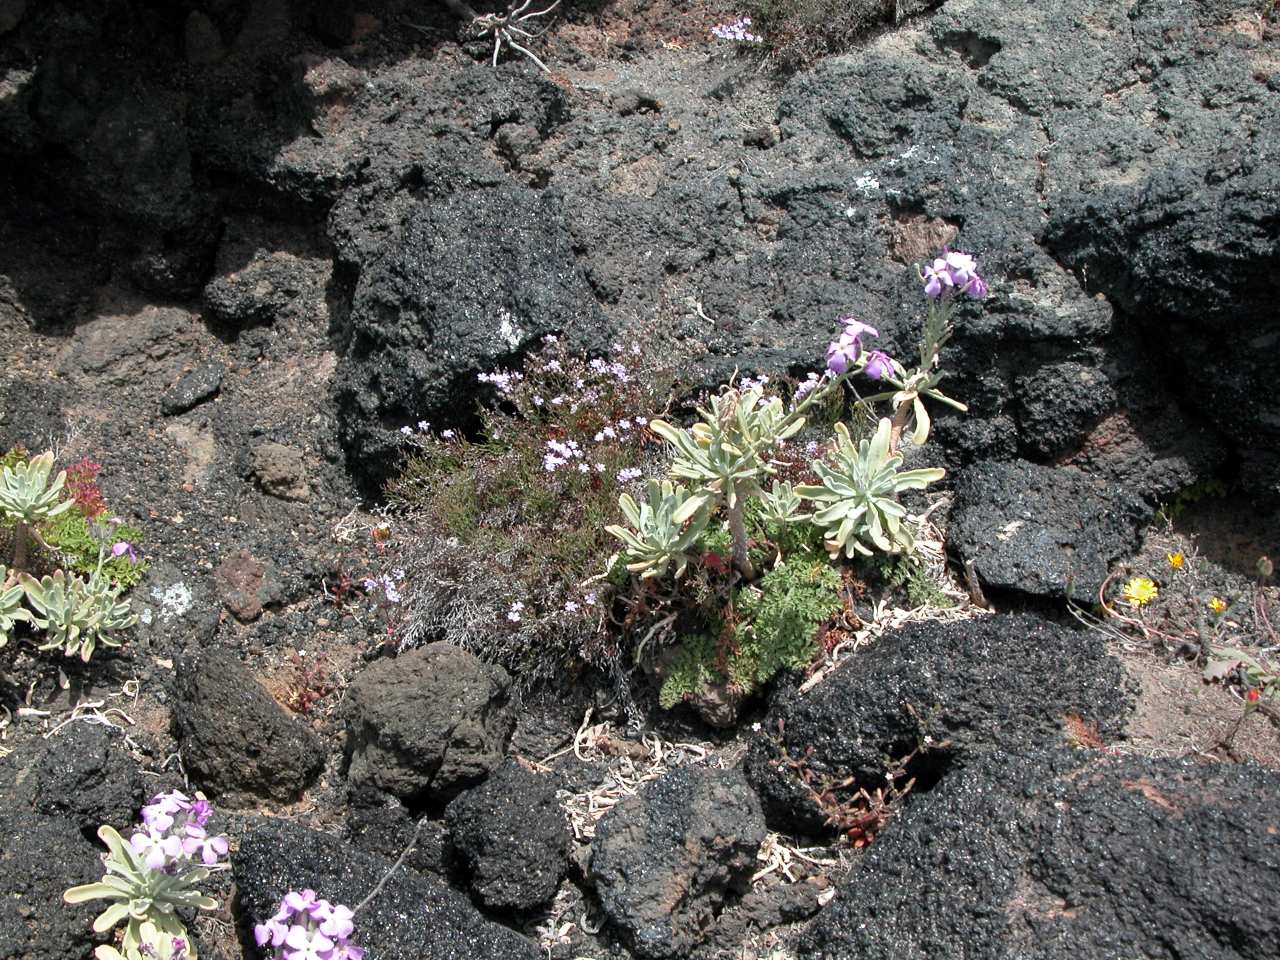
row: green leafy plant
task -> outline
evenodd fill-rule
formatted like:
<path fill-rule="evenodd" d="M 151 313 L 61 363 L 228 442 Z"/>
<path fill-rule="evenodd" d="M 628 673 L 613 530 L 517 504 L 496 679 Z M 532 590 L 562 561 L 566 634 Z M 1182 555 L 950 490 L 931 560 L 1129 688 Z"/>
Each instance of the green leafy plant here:
<path fill-rule="evenodd" d="M 79 508 L 65 512 L 41 525 L 41 534 L 50 549 L 57 553 L 65 567 L 78 573 L 90 575 L 102 564 L 102 573 L 111 581 L 126 590 L 136 586 L 148 569 L 148 564 L 127 553 L 116 555 L 110 553 L 112 545 L 122 542 L 135 545 L 143 538 L 142 530 L 127 524 L 105 524 L 92 522 Z"/>
<path fill-rule="evenodd" d="M 102 825 L 96 833 L 109 850 L 103 861 L 106 873 L 100 881 L 71 888 L 62 895 L 66 903 L 75 904 L 97 899 L 114 901 L 93 921 L 94 932 L 106 932 L 122 922 L 126 923 L 121 949 L 125 956 L 141 952 L 145 924 L 151 924 L 159 934 L 186 939 L 186 930 L 174 911 L 181 908 L 210 910 L 216 908 L 218 902 L 195 889 L 195 885 L 208 877 L 209 870 L 188 860 L 176 860 L 172 872 L 150 868 L 113 827 Z"/>
<path fill-rule="evenodd" d="M 38 580 L 27 573 L 20 575 L 20 582 L 34 611 L 31 620 L 36 627 L 46 632 L 48 637 L 38 647 L 41 651 L 61 648 L 66 656 L 78 656 L 85 662 L 89 661 L 98 644 L 109 647 L 119 647 L 121 643 L 112 636 L 113 631 L 127 628 L 137 623 L 137 617 L 131 613 L 129 602 L 118 599 L 122 588 L 112 584 L 98 569 L 86 581 L 70 576 L 60 570 Z"/>
<path fill-rule="evenodd" d="M 691 558 L 688 552 L 698 539 L 708 520 L 707 504 L 709 497 L 705 495 L 691 496 L 686 488 L 668 480 L 658 481 L 650 480 L 647 485 L 645 502 L 638 503 L 626 492 L 619 497 L 619 506 L 632 529 L 612 524 L 605 529 L 623 543 L 627 570 L 644 578 L 660 576 L 674 565 L 676 578 L 682 576 Z"/>
<path fill-rule="evenodd" d="M 31 621 L 31 615 L 22 605 L 25 592 L 21 585 L 10 580 L 9 570 L 0 563 L 0 649 L 7 644 L 18 621 Z"/>
<path fill-rule="evenodd" d="M 940 467 L 899 472 L 902 454 L 890 452 L 891 422 L 886 418 L 879 421 L 875 434 L 855 445 L 844 423 L 836 424 L 836 444 L 828 462 L 819 461 L 812 467 L 822 481 L 822 486 L 800 486 L 796 492 L 817 505 L 812 521 L 824 529 L 827 550 L 833 556 L 872 556 L 873 548 L 887 554 L 909 553 L 914 547 L 913 523 L 896 497 L 902 491 L 922 488 L 942 478 L 944 472 Z"/>
<path fill-rule="evenodd" d="M 659 696 L 659 705 L 668 708 L 706 692 L 717 685 L 730 687 L 737 694 L 746 696 L 785 670 L 802 671 L 812 663 L 820 651 L 819 628 L 840 610 L 840 573 L 824 560 L 799 557 L 784 561 L 755 583 L 735 591 L 730 622 L 720 622 L 719 641 L 704 633 L 682 637 L 665 675 Z"/>
<path fill-rule="evenodd" d="M 50 480 L 54 459 L 53 453 L 49 451 L 41 455 L 0 468 L 0 509 L 6 516 L 15 521 L 13 567 L 24 571 L 27 561 L 28 537 L 35 524 L 46 521 L 72 509 L 74 501 L 63 496 L 66 477 L 65 471 L 60 472 Z"/>

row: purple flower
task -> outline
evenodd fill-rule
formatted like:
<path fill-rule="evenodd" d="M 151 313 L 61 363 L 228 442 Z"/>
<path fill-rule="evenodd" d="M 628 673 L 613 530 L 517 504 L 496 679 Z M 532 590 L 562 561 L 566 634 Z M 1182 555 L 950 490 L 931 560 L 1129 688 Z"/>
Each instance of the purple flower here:
<path fill-rule="evenodd" d="M 987 285 L 978 272 L 976 260 L 972 255 L 958 251 L 951 251 L 944 248 L 943 255 L 922 269 L 922 278 L 925 283 L 924 291 L 927 296 L 934 298 L 958 291 L 976 299 L 983 299 L 988 293 Z"/>
<path fill-rule="evenodd" d="M 878 350 L 869 353 L 863 372 L 870 378 L 874 380 L 879 380 L 892 371 L 892 364 L 888 355 Z"/>
<path fill-rule="evenodd" d="M 119 541 L 112 545 L 112 556 L 117 558 L 123 555 L 128 555 L 131 562 L 135 564 L 139 562 L 138 555 L 134 546 L 126 541 Z"/>
<path fill-rule="evenodd" d="M 840 322 L 844 325 L 844 333 L 849 336 L 857 340 L 866 335 L 874 337 L 878 337 L 878 330 L 850 316 L 841 318 Z"/>
<path fill-rule="evenodd" d="M 331 907 L 327 915 L 320 924 L 320 932 L 336 940 L 345 939 L 351 936 L 354 930 L 353 911 L 344 905 L 339 904 Z M 327 904 L 326 900 L 321 902 Z"/>
<path fill-rule="evenodd" d="M 263 946 L 269 943 L 273 947 L 278 947 L 283 944 L 290 928 L 279 920 L 274 918 L 263 924 L 257 924 L 254 928 L 255 940 L 258 946 Z"/>

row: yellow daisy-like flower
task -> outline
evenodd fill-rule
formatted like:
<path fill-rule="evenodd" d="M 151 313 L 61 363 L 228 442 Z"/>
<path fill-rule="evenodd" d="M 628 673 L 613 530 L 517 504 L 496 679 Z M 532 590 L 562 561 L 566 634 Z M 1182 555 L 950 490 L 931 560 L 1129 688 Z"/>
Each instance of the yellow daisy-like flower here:
<path fill-rule="evenodd" d="M 1220 614 L 1226 610 L 1227 606 L 1226 602 L 1217 596 L 1213 596 L 1208 602 L 1207 605 L 1212 612 Z"/>
<path fill-rule="evenodd" d="M 1185 562 L 1185 557 L 1183 553 L 1179 551 L 1167 554 L 1167 560 L 1170 567 L 1174 570 L 1181 570 Z"/>
<path fill-rule="evenodd" d="M 1122 599 L 1130 605 L 1136 607 L 1142 607 L 1158 596 L 1158 588 L 1152 580 L 1146 577 L 1133 577 L 1124 584 L 1121 593 Z"/>

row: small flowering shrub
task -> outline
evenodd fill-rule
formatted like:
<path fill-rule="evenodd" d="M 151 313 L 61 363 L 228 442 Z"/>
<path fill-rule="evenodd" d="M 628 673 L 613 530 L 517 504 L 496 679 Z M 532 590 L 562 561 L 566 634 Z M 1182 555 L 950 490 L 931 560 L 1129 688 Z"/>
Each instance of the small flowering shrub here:
<path fill-rule="evenodd" d="M 880 0 L 750 0 L 745 6 L 762 34 L 775 62 L 784 70 L 797 70 L 824 56 L 847 52 L 857 40 L 875 27 L 892 21 L 894 5 Z"/>
<path fill-rule="evenodd" d="M 826 351 L 826 374 L 805 379 L 787 404 L 757 383 L 730 384 L 698 411 L 699 421 L 687 428 L 654 419 L 649 428 L 670 447 L 669 481 L 649 482 L 647 499 L 639 504 L 627 493 L 619 501 L 627 526 L 611 525 L 606 529 L 621 543 L 624 568 L 636 577 L 623 629 L 643 629 L 641 647 L 654 636 L 669 636 L 676 620 L 704 625 L 674 657 L 659 698 L 664 707 L 695 696 L 700 686 L 722 686 L 732 695 L 746 694 L 784 669 L 799 670 L 814 660 L 820 626 L 840 609 L 841 576 L 826 561 L 813 559 L 799 530 L 817 530 L 831 562 L 894 556 L 912 560 L 918 522 L 897 499 L 904 490 L 921 490 L 944 476 L 940 468 L 901 471 L 903 436 L 923 445 L 932 426 L 925 400 L 963 411 L 965 406 L 941 393 L 940 351 L 949 339 L 960 296 L 984 299 L 988 289 L 971 254 L 948 250 L 919 271 L 928 305 L 917 364 L 911 369 L 881 351 L 864 349 L 864 340 L 878 336 L 876 328 L 849 316 L 841 320 L 841 331 Z M 889 400 L 892 416 L 878 418 L 874 432 L 856 442 L 845 422 L 834 423 L 834 436 L 825 444 L 806 445 L 799 459 L 788 446 L 805 429 L 808 414 L 844 394 L 849 379 L 860 375 L 891 389 L 858 402 L 864 414 L 878 401 Z M 772 569 L 762 577 L 752 541 L 773 546 Z M 676 581 L 699 565 L 686 592 L 676 583 L 654 585 L 662 577 Z"/>
<path fill-rule="evenodd" d="M 158 795 L 142 810 L 141 822 L 127 843 L 111 826 L 101 826 L 97 834 L 109 850 L 102 860 L 107 872 L 100 882 L 70 888 L 62 895 L 65 902 L 75 904 L 97 899 L 113 901 L 94 921 L 93 931 L 101 933 L 125 923 L 119 947 L 100 948 L 98 959 L 154 957 L 195 958 L 186 930 L 175 910 L 182 908 L 213 910 L 218 903 L 195 888 L 229 853 L 226 837 L 209 835 L 206 825 L 212 813 L 211 805 L 199 795 L 193 800 L 176 791 Z"/>
<path fill-rule="evenodd" d="M 711 27 L 711 34 L 718 39 L 749 44 L 758 44 L 763 41 L 763 37 L 750 31 L 753 23 L 751 17 L 743 17 L 736 21 Z"/>
<path fill-rule="evenodd" d="M 567 670 L 587 664 L 606 668 L 617 659 L 603 629 L 611 585 L 601 573 L 601 558 L 610 555 L 612 539 L 606 531 L 621 494 L 642 490 L 642 477 L 662 452 L 645 424 L 667 406 L 672 379 L 664 363 L 675 356 L 656 337 L 647 335 L 615 348 L 615 359 L 575 357 L 554 337 L 527 359 L 522 371 L 497 370 L 479 377 L 491 391 L 490 404 L 481 411 L 480 437 L 469 438 L 449 430 L 435 431 L 424 421 L 401 429 L 411 453 L 402 476 L 389 487 L 390 498 L 401 514 L 395 556 L 388 560 L 401 570 L 396 593 L 404 618 L 396 640 L 401 649 L 442 638 L 511 669 L 527 684 L 561 678 Z"/>
<path fill-rule="evenodd" d="M 254 925 L 255 942 L 270 960 L 363 960 L 364 950 L 350 941 L 354 933 L 354 911 L 340 903 L 336 905 L 318 897 L 314 890 L 307 889 L 300 892 L 290 891 L 283 899 L 275 915 L 264 924 Z"/>
<path fill-rule="evenodd" d="M 118 523 L 103 523 L 94 519 L 108 511 L 95 482 L 100 467 L 88 459 L 53 475 L 53 453 L 31 456 L 17 447 L 0 459 L 0 516 L 12 542 L 13 566 L 0 568 L 0 647 L 7 643 L 20 619 L 46 634 L 38 645 L 40 650 L 61 649 L 65 655 L 88 661 L 97 645 L 118 647 L 114 632 L 128 628 L 137 621 L 120 595 L 138 581 L 145 569 L 132 542 L 140 532 Z M 38 577 L 31 574 L 29 568 L 40 564 L 48 571 Z M 32 555 L 32 542 L 40 549 Z M 25 611 L 16 605 L 25 601 Z"/>

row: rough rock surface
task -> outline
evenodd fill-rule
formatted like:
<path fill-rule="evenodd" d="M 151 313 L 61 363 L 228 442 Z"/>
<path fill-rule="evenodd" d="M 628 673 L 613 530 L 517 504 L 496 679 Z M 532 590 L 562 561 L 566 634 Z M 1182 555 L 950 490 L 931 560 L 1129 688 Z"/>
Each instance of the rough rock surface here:
<path fill-rule="evenodd" d="M 66 818 L 88 838 L 93 838 L 99 825 L 108 824 L 120 829 L 133 822 L 144 799 L 145 784 L 135 762 L 126 756 L 117 735 L 108 727 L 74 724 L 49 741 L 34 770 L 34 807 L 37 813 Z"/>
<path fill-rule="evenodd" d="M 962 953 L 972 960 L 1109 960 L 1122 957 L 1254 959 L 1273 955 L 1280 929 L 1273 893 L 1280 881 L 1280 786 L 1273 772 L 1242 766 L 1113 757 L 1093 752 L 993 753 L 945 780 L 937 789 L 914 799 L 858 861 L 833 902 L 816 921 L 803 954 L 818 960 L 919 960 Z"/>
<path fill-rule="evenodd" d="M 1030 615 L 1001 615 L 950 623 L 929 621 L 908 625 L 881 638 L 871 647 L 852 656 L 830 676 L 807 694 L 786 693 L 774 704 L 749 752 L 745 770 L 762 799 L 770 826 L 781 831 L 822 834 L 826 817 L 803 778 L 808 774 L 815 785 L 852 778 L 870 790 L 883 784 L 892 764 L 922 746 L 927 767 L 937 772 L 996 747 L 1060 740 L 1063 717 L 1072 716 L 1094 727 L 1105 740 L 1120 735 L 1131 706 L 1124 672 L 1097 634 L 1064 627 Z"/>
<path fill-rule="evenodd" d="M 266 607 L 280 603 L 283 598 L 283 590 L 278 573 L 272 564 L 259 561 L 245 549 L 226 558 L 214 571 L 214 579 L 220 599 L 227 610 L 243 624 L 259 619 Z"/>
<path fill-rule="evenodd" d="M 349 813 L 345 822 L 345 836 L 355 847 L 364 852 L 381 856 L 394 861 L 412 844 L 413 848 L 404 861 L 406 867 L 419 873 L 429 873 L 444 877 L 452 875 L 454 859 L 446 825 L 441 820 L 415 819 L 400 800 L 368 784 L 352 785 L 348 795 Z"/>
<path fill-rule="evenodd" d="M 358 675 L 346 694 L 350 757 L 349 778 L 353 784 L 367 783 L 408 801 L 450 800 L 463 790 L 480 782 L 500 763 L 515 724 L 508 702 L 509 677 L 501 667 L 483 663 L 471 654 L 442 642 L 371 664 Z"/>
<path fill-rule="evenodd" d="M 254 447 L 252 454 L 252 473 L 263 491 L 280 499 L 305 502 L 310 498 L 310 489 L 307 479 L 303 451 L 275 442 L 266 442 Z"/>
<path fill-rule="evenodd" d="M 101 879 L 100 854 L 105 850 L 96 837 L 96 828 L 105 823 L 123 830 L 135 820 L 145 787 L 136 764 L 126 755 L 116 733 L 104 727 L 75 722 L 46 741 L 0 758 L 0 913 L 0 956 L 11 960 L 83 960 L 102 939 L 91 932 L 92 919 L 105 907 L 105 900 L 70 906 L 61 901 L 62 892 L 68 887 Z"/>
<path fill-rule="evenodd" d="M 462 895 L 437 878 L 424 876 L 401 867 L 378 895 L 359 914 L 356 942 L 372 957 L 388 960 L 535 960 L 542 955 L 536 944 L 486 918 Z M 309 888 L 323 892 L 324 897 L 353 907 L 371 893 L 393 865 L 393 860 L 360 852 L 330 836 L 274 820 L 248 834 L 232 862 L 239 903 L 252 922 L 261 922 L 274 913 L 285 892 Z"/>
<path fill-rule="evenodd" d="M 317 734 L 287 714 L 234 655 L 217 648 L 182 657 L 177 666 L 173 728 L 183 752 L 184 766 L 196 786 L 224 803 L 252 803 L 255 798 L 264 797 L 286 802 L 296 799 L 321 770 L 326 753 Z"/>
<path fill-rule="evenodd" d="M 185 374 L 161 397 L 161 412 L 167 416 L 174 416 L 183 413 L 216 396 L 225 374 L 225 366 L 217 362 L 202 363 Z"/>
<path fill-rule="evenodd" d="M 767 832 L 759 802 L 740 772 L 682 767 L 674 770 L 617 805 L 598 823 L 589 870 L 605 913 L 639 956 L 653 958 L 685 957 L 699 943 L 730 895 L 743 893 L 755 866 L 755 855 Z"/>
<path fill-rule="evenodd" d="M 957 480 L 947 543 L 963 564 L 971 562 L 983 585 L 1053 599 L 1069 598 L 1086 603 L 1095 599 L 1113 561 L 1132 553 L 1138 544 L 1140 525 L 1152 512 L 1136 492 L 1066 469 L 1056 469 L 1022 461 L 1006 463 L 988 461 L 967 467 Z"/>
<path fill-rule="evenodd" d="M 553 777 L 536 773 L 512 757 L 507 759 L 483 784 L 465 792 L 449 804 L 445 817 L 452 845 L 465 866 L 471 889 L 486 908 L 526 910 L 551 900 L 569 863 L 571 833 L 556 795 L 556 783 Z"/>
<path fill-rule="evenodd" d="M 351 314 L 351 341 L 341 369 L 340 413 L 354 471 L 380 479 L 393 464 L 400 441 L 399 428 L 425 420 L 438 427 L 468 425 L 481 388 L 478 373 L 515 362 L 522 353 L 548 335 L 561 335 L 579 349 L 605 349 L 605 321 L 574 259 L 560 196 L 509 186 L 423 204 L 410 213 L 403 235 L 376 264 L 364 271 L 355 292 Z"/>

